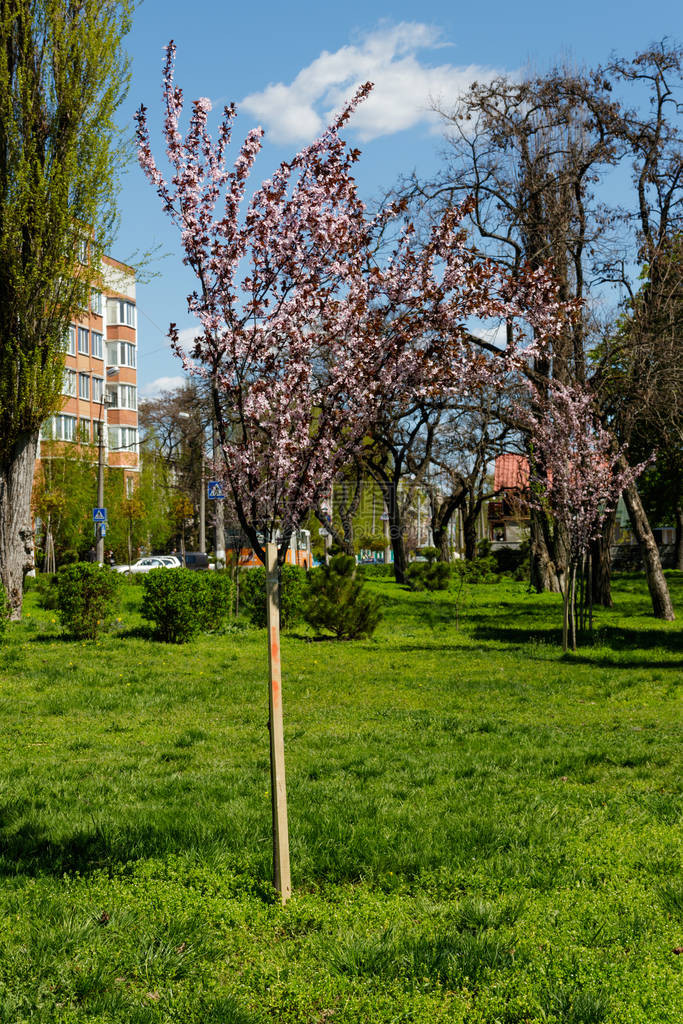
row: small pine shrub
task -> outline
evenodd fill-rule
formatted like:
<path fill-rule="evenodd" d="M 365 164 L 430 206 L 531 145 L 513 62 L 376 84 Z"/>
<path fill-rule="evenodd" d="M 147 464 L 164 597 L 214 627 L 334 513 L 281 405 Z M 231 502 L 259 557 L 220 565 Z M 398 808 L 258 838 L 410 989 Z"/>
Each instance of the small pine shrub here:
<path fill-rule="evenodd" d="M 306 572 L 301 567 L 284 564 L 280 570 L 280 625 L 282 629 L 290 628 L 302 619 L 306 582 Z M 240 575 L 240 599 L 247 611 L 252 624 L 260 628 L 266 628 L 266 577 L 265 568 L 259 567 L 246 570 Z"/>
<path fill-rule="evenodd" d="M 329 565 L 313 570 L 309 578 L 308 592 L 304 606 L 304 618 L 317 632 L 328 631 L 340 639 L 350 639 L 372 635 L 381 618 L 378 598 L 364 590 L 362 578 L 356 572 L 355 559 L 349 555 L 340 554 L 331 558 Z"/>
<path fill-rule="evenodd" d="M 220 578 L 216 583 L 209 579 L 209 575 L 178 567 L 178 569 L 155 569 L 143 576 L 143 599 L 141 609 L 142 617 L 154 624 L 154 633 L 157 638 L 170 643 L 186 643 L 200 632 L 218 629 L 229 611 L 229 583 Z"/>
<path fill-rule="evenodd" d="M 57 606 L 62 627 L 75 639 L 93 639 L 108 627 L 118 606 L 119 584 L 118 576 L 109 569 L 94 563 L 76 563 L 62 568 L 57 576 Z"/>
<path fill-rule="evenodd" d="M 476 584 L 483 584 L 499 582 L 500 577 L 496 570 L 497 568 L 495 558 L 490 554 L 485 557 L 481 557 L 470 561 L 462 559 L 458 560 L 454 565 L 454 570 L 457 577 L 464 578 L 465 582 Z"/>
<path fill-rule="evenodd" d="M 406 569 L 406 582 L 409 588 L 414 591 L 439 591 L 448 589 L 451 572 L 451 568 L 449 563 L 437 561 L 438 552 L 436 548 L 426 547 L 420 552 L 427 561 L 414 562 Z"/>

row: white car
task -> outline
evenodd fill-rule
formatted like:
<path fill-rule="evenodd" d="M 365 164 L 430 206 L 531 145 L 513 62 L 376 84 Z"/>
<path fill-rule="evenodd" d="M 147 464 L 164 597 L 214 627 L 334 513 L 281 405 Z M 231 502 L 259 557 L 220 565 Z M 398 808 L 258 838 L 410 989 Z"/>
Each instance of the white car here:
<path fill-rule="evenodd" d="M 162 561 L 167 567 L 172 568 L 178 568 L 182 567 L 182 563 L 180 559 L 173 555 L 161 555 L 157 556 L 154 556 Z"/>
<path fill-rule="evenodd" d="M 115 570 L 119 573 L 132 574 L 146 573 L 158 568 L 167 568 L 178 567 L 174 564 L 170 564 L 163 559 L 167 556 L 150 556 L 139 559 L 135 564 L 127 565 L 115 566 Z M 167 557 L 171 559 L 172 555 Z"/>

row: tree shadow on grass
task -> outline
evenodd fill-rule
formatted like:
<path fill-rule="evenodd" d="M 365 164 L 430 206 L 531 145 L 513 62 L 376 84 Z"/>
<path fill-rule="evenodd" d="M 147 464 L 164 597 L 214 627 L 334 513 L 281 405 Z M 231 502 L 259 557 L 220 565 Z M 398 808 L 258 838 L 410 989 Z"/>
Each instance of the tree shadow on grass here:
<path fill-rule="evenodd" d="M 200 836 L 193 830 L 166 821 L 162 828 L 146 822 L 121 825 L 113 821 L 104 821 L 100 824 L 85 825 L 64 836 L 52 837 L 47 830 L 34 822 L 25 822 L 16 827 L 16 806 L 12 814 L 15 824 L 8 827 L 7 817 L 0 812 L 0 878 L 21 875 L 36 877 L 43 875 L 58 877 L 76 874 L 83 876 L 101 870 L 120 870 L 133 863 L 151 858 L 182 854 L 194 854 L 199 860 L 222 861 L 239 887 L 244 886 L 267 903 L 274 899 L 266 858 L 249 873 L 240 862 L 241 843 L 236 843 L 235 837 L 217 829 Z"/>
<path fill-rule="evenodd" d="M 606 626 L 601 626 L 592 637 L 587 636 L 579 640 L 579 650 L 568 655 L 572 661 L 626 668 L 640 667 L 663 668 L 674 668 L 683 665 L 683 631 L 675 632 L 657 629 L 652 630 Z M 519 647 L 534 643 L 556 648 L 561 646 L 561 631 L 555 628 L 533 629 L 498 625 L 494 626 L 481 624 L 470 631 L 470 637 L 511 647 Z M 627 654 L 642 651 L 665 651 L 680 655 L 680 659 L 653 659 L 633 657 L 624 660 L 606 657 L 602 653 L 590 654 L 593 647 L 602 651 L 607 648 L 614 652 Z"/>

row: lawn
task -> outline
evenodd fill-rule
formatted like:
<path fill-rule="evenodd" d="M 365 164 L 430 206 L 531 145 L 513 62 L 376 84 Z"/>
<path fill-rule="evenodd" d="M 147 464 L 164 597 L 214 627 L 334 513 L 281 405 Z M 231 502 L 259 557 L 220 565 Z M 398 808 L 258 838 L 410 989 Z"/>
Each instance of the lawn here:
<path fill-rule="evenodd" d="M 63 639 L 56 619 L 27 594 L 24 622 L 10 628 L 0 660 L 0 1023 L 247 1024 L 275 1021 L 315 1024 L 460 1022 L 470 1024 L 681 1024 L 683 1008 L 683 875 L 681 871 L 681 625 L 653 621 L 641 578 L 623 575 L 615 585 L 615 609 L 598 611 L 594 641 L 566 656 L 559 647 L 560 598 L 528 594 L 520 582 L 472 586 L 463 594 L 410 594 L 389 581 L 370 584 L 384 602 L 384 621 L 372 641 L 338 643 L 285 634 L 282 644 L 286 750 L 294 896 L 283 911 L 272 894 L 265 633 L 239 625 L 178 648 L 147 639 L 138 616 L 140 589 L 128 586 L 117 635 L 86 643 Z M 683 614 L 683 577 L 671 574 L 673 596 Z"/>

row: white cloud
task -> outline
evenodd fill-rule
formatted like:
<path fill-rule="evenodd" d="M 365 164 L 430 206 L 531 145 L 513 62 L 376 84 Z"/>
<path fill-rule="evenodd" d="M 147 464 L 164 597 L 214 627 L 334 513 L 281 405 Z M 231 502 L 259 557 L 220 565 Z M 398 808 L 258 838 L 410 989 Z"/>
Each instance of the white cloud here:
<path fill-rule="evenodd" d="M 434 127 L 440 119 L 431 109 L 432 101 L 441 99 L 450 103 L 475 80 L 484 81 L 493 77 L 495 71 L 478 66 L 457 67 L 451 64 L 432 65 L 419 60 L 420 51 L 444 48 L 438 28 L 421 23 L 403 22 L 397 25 L 381 27 L 353 45 L 347 45 L 334 52 L 323 51 L 311 64 L 301 70 L 289 85 L 279 82 L 244 98 L 240 105 L 260 120 L 274 142 L 300 143 L 311 141 L 353 94 L 358 86 L 369 80 L 376 83 L 371 95 L 355 112 L 352 123 L 361 140 L 366 141 L 423 124 Z"/>
<path fill-rule="evenodd" d="M 161 392 L 174 390 L 187 384 L 187 377 L 180 375 L 175 376 L 162 376 L 144 385 L 140 390 L 140 396 L 148 398 L 158 397 Z"/>

